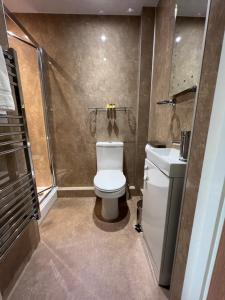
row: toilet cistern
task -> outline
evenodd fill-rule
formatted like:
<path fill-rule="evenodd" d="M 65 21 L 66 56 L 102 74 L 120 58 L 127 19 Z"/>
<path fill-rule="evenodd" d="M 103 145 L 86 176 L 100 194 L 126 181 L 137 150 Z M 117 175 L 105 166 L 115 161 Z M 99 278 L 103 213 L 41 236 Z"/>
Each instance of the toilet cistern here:
<path fill-rule="evenodd" d="M 124 195 L 126 190 L 126 179 L 123 173 L 123 149 L 124 145 L 123 142 L 96 142 L 97 164 L 97 173 L 94 179 L 95 193 L 98 197 L 102 198 L 102 217 L 107 220 L 112 220 L 116 219 L 119 215 L 118 198 Z"/>

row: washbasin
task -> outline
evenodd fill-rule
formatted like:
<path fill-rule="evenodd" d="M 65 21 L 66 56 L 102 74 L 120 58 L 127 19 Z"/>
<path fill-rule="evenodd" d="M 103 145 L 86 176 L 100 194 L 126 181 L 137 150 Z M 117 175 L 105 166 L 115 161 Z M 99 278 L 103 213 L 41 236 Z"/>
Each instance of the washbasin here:
<path fill-rule="evenodd" d="M 146 150 L 146 156 L 149 161 L 150 161 L 164 173 L 168 176 L 171 177 L 184 177 L 186 169 L 186 162 L 179 160 L 179 150 L 172 148 L 155 148 L 149 145 L 146 145 L 145 152 Z"/>

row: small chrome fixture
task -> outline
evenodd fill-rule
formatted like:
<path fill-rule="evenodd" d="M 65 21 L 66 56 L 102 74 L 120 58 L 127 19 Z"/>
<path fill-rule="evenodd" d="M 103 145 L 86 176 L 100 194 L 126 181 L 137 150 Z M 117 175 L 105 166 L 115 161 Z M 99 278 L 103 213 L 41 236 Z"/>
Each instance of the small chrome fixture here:
<path fill-rule="evenodd" d="M 181 135 L 180 152 L 180 158 L 178 158 L 182 161 L 187 161 L 189 149 L 190 139 L 191 135 L 191 131 L 181 131 Z"/>
<path fill-rule="evenodd" d="M 169 99 L 162 100 L 156 103 L 160 105 L 164 104 L 168 104 L 174 106 L 177 104 L 181 103 L 182 102 L 187 100 L 180 101 L 182 100 L 177 101 L 177 98 L 182 96 L 186 96 L 184 95 L 191 93 L 195 93 L 197 90 L 197 86 L 195 85 L 190 88 L 188 88 L 178 93 L 171 96 L 173 98 Z"/>
<path fill-rule="evenodd" d="M 116 111 L 122 111 L 127 112 L 132 110 L 134 108 L 130 107 L 119 107 L 115 106 L 114 109 Z M 107 113 L 108 108 L 106 107 L 89 107 L 88 110 L 92 110 L 96 111 L 96 113 L 99 111 L 106 111 Z"/>
<path fill-rule="evenodd" d="M 163 100 L 156 103 L 159 105 L 161 105 L 168 104 L 174 106 L 176 105 L 176 99 L 165 99 L 167 100 Z"/>

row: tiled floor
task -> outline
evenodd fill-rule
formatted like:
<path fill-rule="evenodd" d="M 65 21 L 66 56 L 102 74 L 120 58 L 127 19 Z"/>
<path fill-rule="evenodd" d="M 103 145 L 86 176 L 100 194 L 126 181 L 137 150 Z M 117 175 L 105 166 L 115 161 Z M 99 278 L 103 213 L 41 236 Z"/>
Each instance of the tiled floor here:
<path fill-rule="evenodd" d="M 119 221 L 111 224 L 100 221 L 96 217 L 99 208 L 94 198 L 60 198 L 56 203 L 41 226 L 41 242 L 18 282 L 9 298 L 17 300 L 59 300 L 70 300 L 74 299 L 81 300 L 91 299 L 108 300 L 163 300 L 167 299 L 163 291 L 157 285 L 144 253 L 140 236 L 133 228 L 136 212 L 136 199 L 128 201 L 127 216 Z"/>

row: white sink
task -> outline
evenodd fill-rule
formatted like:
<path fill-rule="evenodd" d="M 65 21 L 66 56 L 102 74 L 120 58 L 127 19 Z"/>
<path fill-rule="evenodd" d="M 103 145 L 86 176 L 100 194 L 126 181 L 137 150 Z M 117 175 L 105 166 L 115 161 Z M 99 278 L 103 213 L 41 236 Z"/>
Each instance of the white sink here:
<path fill-rule="evenodd" d="M 151 145 L 146 145 L 145 152 L 146 150 L 146 156 L 148 160 L 149 160 L 156 166 L 164 173 L 168 176 L 171 177 L 184 177 L 186 168 L 186 162 L 180 161 L 179 158 L 179 150 L 172 148 L 156 148 L 149 146 Z"/>

